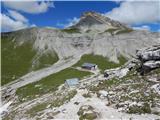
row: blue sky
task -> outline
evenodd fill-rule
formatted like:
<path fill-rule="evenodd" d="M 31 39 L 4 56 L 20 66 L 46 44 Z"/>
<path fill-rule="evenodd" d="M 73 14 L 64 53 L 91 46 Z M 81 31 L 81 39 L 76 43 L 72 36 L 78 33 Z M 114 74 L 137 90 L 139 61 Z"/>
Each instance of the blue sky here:
<path fill-rule="evenodd" d="M 47 27 L 45 26 L 52 27 L 63 28 L 74 23 L 78 21 L 82 13 L 86 11 L 93 11 L 98 12 L 106 16 L 124 23 L 135 28 L 136 29 L 147 29 L 153 31 L 159 31 L 160 27 L 160 17 L 158 10 L 159 6 L 155 5 L 158 3 L 154 2 L 137 2 L 133 3 L 129 2 L 99 1 L 67 1 L 43 2 L 39 2 L 33 1 L 31 2 L 2 2 L 1 14 L 2 24 L 2 31 L 11 31 L 33 26 L 42 27 Z"/>

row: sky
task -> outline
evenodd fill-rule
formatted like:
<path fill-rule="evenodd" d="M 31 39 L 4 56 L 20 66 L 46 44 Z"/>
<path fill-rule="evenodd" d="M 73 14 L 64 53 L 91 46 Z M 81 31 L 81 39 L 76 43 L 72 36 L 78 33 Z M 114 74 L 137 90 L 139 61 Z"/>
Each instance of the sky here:
<path fill-rule="evenodd" d="M 1 31 L 4 32 L 13 31 L 30 27 L 48 27 L 65 28 L 74 24 L 78 22 L 83 12 L 90 11 L 94 11 L 118 21 L 134 28 L 134 29 L 145 30 L 156 31 L 160 31 L 160 4 L 158 0 L 150 1 L 144 1 L 138 2 L 140 1 L 126 1 L 128 0 L 117 2 L 119 1 L 43 1 L 23 1 L 18 0 L 16 1 L 2 1 L 1 4 L 1 12 L 0 16 L 1 22 Z"/>

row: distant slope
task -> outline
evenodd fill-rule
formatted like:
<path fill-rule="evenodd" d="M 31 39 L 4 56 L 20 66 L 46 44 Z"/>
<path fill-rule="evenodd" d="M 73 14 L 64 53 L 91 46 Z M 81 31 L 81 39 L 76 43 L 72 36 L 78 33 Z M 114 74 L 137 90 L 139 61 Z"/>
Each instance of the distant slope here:
<path fill-rule="evenodd" d="M 122 55 L 124 57 L 128 59 L 135 55 L 137 49 L 139 49 L 160 43 L 160 34 L 147 31 L 133 30 L 118 22 L 105 17 L 97 13 L 86 13 L 84 17 L 75 25 L 69 28 L 61 30 L 54 28 L 35 28 L 25 29 L 9 33 L 2 34 L 2 84 L 7 83 L 20 77 L 33 70 L 37 70 L 42 68 L 47 67 L 55 63 L 58 59 L 64 61 L 68 60 L 69 58 L 73 59 L 73 58 L 77 59 L 85 54 L 92 54 L 102 56 L 108 60 L 116 63 L 120 62 L 118 58 Z M 9 39 L 6 42 L 5 39 Z M 20 69 L 20 73 L 18 72 Z"/>
<path fill-rule="evenodd" d="M 16 39 L 16 37 L 22 37 L 15 33 L 14 35 L 10 33 L 2 34 L 1 42 L 2 60 L 2 79 L 1 84 L 3 85 L 12 81 L 24 75 L 33 70 L 36 70 L 41 68 L 46 67 L 55 63 L 58 59 L 57 55 L 55 53 L 53 54 L 49 53 L 44 55 L 39 55 L 37 51 L 33 48 L 34 40 L 30 40 L 23 42 L 23 39 L 21 42 L 15 41 L 19 39 Z"/>

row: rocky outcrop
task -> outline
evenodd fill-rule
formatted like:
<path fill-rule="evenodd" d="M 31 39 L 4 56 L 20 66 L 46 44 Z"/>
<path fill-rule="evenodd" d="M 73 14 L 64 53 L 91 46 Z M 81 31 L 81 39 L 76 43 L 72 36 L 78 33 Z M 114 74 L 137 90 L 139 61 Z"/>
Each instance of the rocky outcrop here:
<path fill-rule="evenodd" d="M 13 99 L 15 95 L 15 93 L 16 91 L 10 88 L 4 88 L 6 89 L 2 89 L 1 92 L 1 96 L 2 102 L 9 102 L 7 101 L 13 100 Z M 5 103 L 3 103 L 3 104 L 4 104 Z"/>
<path fill-rule="evenodd" d="M 154 69 L 159 68 L 160 68 L 160 45 L 158 45 L 145 49 L 137 51 L 137 56 L 141 63 L 140 69 L 139 70 L 142 75 L 149 72 Z"/>
<path fill-rule="evenodd" d="M 77 114 L 79 115 L 79 119 L 81 120 L 82 119 L 88 120 L 92 120 L 96 119 L 99 115 L 100 114 L 96 112 L 92 106 L 88 105 L 83 105 L 85 106 L 81 106 Z"/>
<path fill-rule="evenodd" d="M 155 60 L 160 60 L 160 45 L 155 45 L 157 46 L 153 46 L 153 47 L 141 50 L 140 49 L 137 53 L 138 58 L 142 61 L 144 62 L 147 61 L 152 60 L 157 61 Z"/>

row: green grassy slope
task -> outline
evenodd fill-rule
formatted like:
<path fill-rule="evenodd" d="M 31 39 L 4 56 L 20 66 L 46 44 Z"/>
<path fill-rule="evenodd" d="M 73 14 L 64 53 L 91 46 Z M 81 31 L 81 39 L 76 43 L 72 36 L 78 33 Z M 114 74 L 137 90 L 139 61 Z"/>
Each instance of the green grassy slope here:
<path fill-rule="evenodd" d="M 44 78 L 41 80 L 31 84 L 29 84 L 25 86 L 18 89 L 17 92 L 16 92 L 20 99 L 20 100 L 24 98 L 32 99 L 33 98 L 37 95 L 40 95 L 48 93 L 48 92 L 55 91 L 59 85 L 63 84 L 66 79 L 73 78 L 84 78 L 82 77 L 92 74 L 89 72 L 79 71 L 75 69 L 69 68 L 66 69 L 61 71 L 57 73 L 51 75 L 45 78 Z M 35 86 L 37 85 L 38 87 Z"/>
<path fill-rule="evenodd" d="M 36 53 L 36 51 L 32 49 L 32 43 L 29 43 L 29 42 L 20 46 L 18 46 L 17 47 L 16 42 L 12 42 L 10 39 L 6 38 L 2 38 L 1 41 L 1 47 L 2 57 L 1 55 L 2 61 L 2 79 L 1 81 L 2 85 L 3 85 L 7 83 L 12 81 L 13 80 L 18 78 L 28 72 L 30 67 L 31 67 L 32 63 L 32 59 Z"/>
<path fill-rule="evenodd" d="M 123 30 L 119 31 L 115 34 L 117 35 L 120 34 L 129 33 L 133 31 L 132 29 L 125 29 Z"/>
<path fill-rule="evenodd" d="M 86 62 L 93 63 L 97 64 L 99 68 L 103 71 L 107 69 L 118 67 L 122 65 L 126 62 L 128 61 L 122 56 L 119 57 L 119 64 L 117 64 L 108 60 L 108 59 L 104 57 L 99 55 L 87 54 L 88 55 L 83 55 L 80 60 L 81 61 L 77 61 L 79 62 L 74 65 L 75 66 L 80 66 L 84 63 Z"/>
<path fill-rule="evenodd" d="M 32 69 L 35 70 L 41 69 L 42 68 L 47 67 L 55 63 L 59 60 L 58 55 L 56 53 L 52 52 L 53 53 L 48 53 L 44 54 L 38 58 L 38 62 L 36 63 Z"/>
<path fill-rule="evenodd" d="M 70 28 L 66 29 L 62 29 L 61 31 L 63 32 L 70 33 L 80 33 L 80 30 L 76 28 Z"/>
<path fill-rule="evenodd" d="M 12 81 L 26 74 L 32 70 L 37 70 L 41 68 L 46 67 L 53 64 L 58 61 L 58 56 L 54 53 L 53 55 L 49 54 L 43 55 L 42 56 L 38 58 L 38 61 L 36 65 L 34 67 L 36 68 L 32 68 L 32 64 L 34 57 L 37 53 L 37 51 L 33 49 L 33 42 L 29 41 L 26 42 L 20 45 L 16 44 L 18 43 L 14 41 L 12 41 L 13 37 L 9 36 L 2 36 L 1 41 L 1 55 L 2 63 L 1 61 L 2 66 L 1 67 L 2 71 L 1 84 L 3 85 Z"/>

